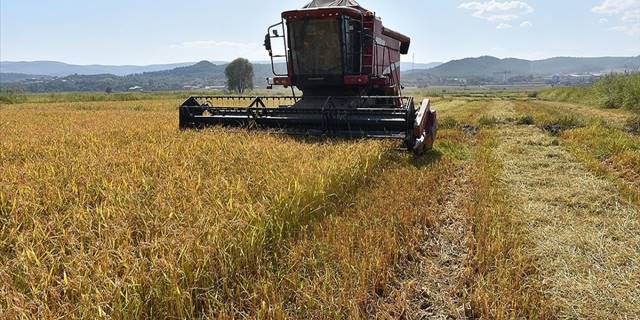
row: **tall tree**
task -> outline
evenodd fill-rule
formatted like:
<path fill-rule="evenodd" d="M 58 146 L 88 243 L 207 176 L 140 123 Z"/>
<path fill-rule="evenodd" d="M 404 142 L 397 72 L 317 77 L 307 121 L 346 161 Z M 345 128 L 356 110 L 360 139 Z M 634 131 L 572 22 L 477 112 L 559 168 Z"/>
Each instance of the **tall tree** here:
<path fill-rule="evenodd" d="M 247 59 L 242 58 L 238 58 L 226 66 L 225 73 L 227 80 L 227 86 L 228 90 L 235 92 L 242 95 L 245 91 L 253 89 L 254 85 L 253 80 L 254 75 L 253 66 Z"/>

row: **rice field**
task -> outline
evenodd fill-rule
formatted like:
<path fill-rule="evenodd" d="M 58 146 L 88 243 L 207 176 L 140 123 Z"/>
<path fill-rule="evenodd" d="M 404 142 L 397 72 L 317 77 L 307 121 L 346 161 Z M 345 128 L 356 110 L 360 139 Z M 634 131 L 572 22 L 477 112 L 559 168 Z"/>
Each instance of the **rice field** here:
<path fill-rule="evenodd" d="M 640 231 L 638 214 L 640 179 L 640 138 L 623 127 L 631 113 L 572 104 L 502 96 L 440 98 L 434 104 L 444 125 L 434 151 L 418 159 L 397 149 L 397 142 L 300 139 L 270 133 L 220 129 L 197 132 L 177 130 L 177 98 L 169 96 L 113 101 L 38 97 L 21 104 L 0 105 L 0 319 L 138 319 L 142 318 L 301 319 L 544 318 L 631 318 L 639 313 Z"/>

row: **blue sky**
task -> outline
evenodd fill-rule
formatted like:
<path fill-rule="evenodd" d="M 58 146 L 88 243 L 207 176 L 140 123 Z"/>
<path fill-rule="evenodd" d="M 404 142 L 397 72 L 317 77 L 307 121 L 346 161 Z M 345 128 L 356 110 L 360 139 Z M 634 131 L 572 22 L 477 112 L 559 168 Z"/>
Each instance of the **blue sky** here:
<path fill-rule="evenodd" d="M 212 60 L 229 60 L 242 55 L 255 61 L 268 59 L 261 44 L 267 26 L 278 21 L 281 11 L 301 7 L 306 0 L 241 0 L 237 1 L 219 0 L 112 0 L 108 1 L 66 0 L 0 0 L 0 59 L 8 61 L 54 60 L 80 64 L 147 64 Z M 403 60 L 410 61 L 414 53 L 416 62 L 446 61 L 459 58 L 484 55 L 537 59 L 556 56 L 634 56 L 640 54 L 640 0 L 529 0 L 511 1 L 489 0 L 359 0 L 360 4 L 382 16 L 385 25 L 412 37 L 412 52 Z"/>

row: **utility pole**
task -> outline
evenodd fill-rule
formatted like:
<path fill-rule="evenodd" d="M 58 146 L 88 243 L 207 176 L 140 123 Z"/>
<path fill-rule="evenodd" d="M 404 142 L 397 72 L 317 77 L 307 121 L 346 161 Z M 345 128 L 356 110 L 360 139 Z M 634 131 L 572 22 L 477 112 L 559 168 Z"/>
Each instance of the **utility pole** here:
<path fill-rule="evenodd" d="M 508 78 L 508 74 L 509 76 L 512 72 L 510 70 L 508 71 L 504 71 L 504 74 L 503 81 L 506 85 L 507 84 Z"/>
<path fill-rule="evenodd" d="M 413 53 L 412 58 L 412 71 L 415 70 L 415 53 Z"/>

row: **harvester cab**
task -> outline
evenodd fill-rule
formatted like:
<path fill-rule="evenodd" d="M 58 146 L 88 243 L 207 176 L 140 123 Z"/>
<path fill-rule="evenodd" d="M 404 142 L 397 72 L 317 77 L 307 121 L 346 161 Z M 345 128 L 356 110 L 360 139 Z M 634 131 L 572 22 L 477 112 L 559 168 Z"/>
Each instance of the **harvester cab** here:
<path fill-rule="evenodd" d="M 263 43 L 270 56 L 274 77 L 268 79 L 268 86 L 282 86 L 291 88 L 293 94 L 288 97 L 277 96 L 271 97 L 202 96 L 189 97 L 180 107 L 180 127 L 184 129 L 216 125 L 255 128 L 273 129 L 296 135 L 356 138 L 390 138 L 403 140 L 407 149 L 419 154 L 431 149 L 436 136 L 437 126 L 436 112 L 430 109 L 429 99 L 417 105 L 412 97 L 403 96 L 400 78 L 400 55 L 408 53 L 411 38 L 383 26 L 381 19 L 372 12 L 362 7 L 354 0 L 314 0 L 301 9 L 283 12 L 280 22 L 269 27 Z M 294 87 L 303 92 L 302 96 L 296 96 Z M 276 53 L 276 46 L 283 48 L 282 54 Z M 286 71 L 278 70 L 277 65 L 284 65 Z"/>

